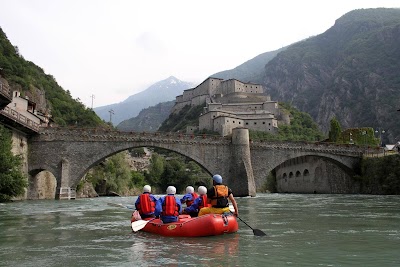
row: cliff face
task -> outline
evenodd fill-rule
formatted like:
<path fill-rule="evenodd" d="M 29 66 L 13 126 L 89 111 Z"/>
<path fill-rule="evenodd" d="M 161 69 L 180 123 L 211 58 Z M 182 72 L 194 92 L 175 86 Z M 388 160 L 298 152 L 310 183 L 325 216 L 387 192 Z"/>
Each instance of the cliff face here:
<path fill-rule="evenodd" d="M 394 142 L 400 139 L 400 126 L 396 123 L 399 115 L 395 112 L 400 106 L 400 31 L 400 9 L 367 9 L 351 11 L 337 20 L 334 26 L 322 34 L 289 46 L 286 50 L 280 53 L 266 65 L 262 84 L 265 89 L 265 93 L 271 95 L 272 99 L 290 103 L 301 111 L 308 112 L 317 122 L 325 133 L 329 130 L 329 123 L 331 118 L 336 117 L 344 128 L 357 127 L 369 127 L 385 129 L 384 142 Z"/>

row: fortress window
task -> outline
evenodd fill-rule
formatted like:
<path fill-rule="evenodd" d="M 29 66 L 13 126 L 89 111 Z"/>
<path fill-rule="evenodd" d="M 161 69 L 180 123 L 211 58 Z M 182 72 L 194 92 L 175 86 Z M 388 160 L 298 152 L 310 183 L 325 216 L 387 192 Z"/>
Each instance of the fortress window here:
<path fill-rule="evenodd" d="M 258 122 L 254 122 L 254 125 L 258 124 L 256 123 Z"/>
<path fill-rule="evenodd" d="M 244 123 L 247 125 L 248 125 L 248 122 Z"/>
<path fill-rule="evenodd" d="M 241 124 L 241 122 L 238 123 Z"/>
<path fill-rule="evenodd" d="M 262 123 L 265 124 L 265 122 Z"/>
<path fill-rule="evenodd" d="M 235 121 L 232 122 L 235 123 Z"/>
<path fill-rule="evenodd" d="M 269 123 L 269 127 L 271 124 L 272 123 Z"/>

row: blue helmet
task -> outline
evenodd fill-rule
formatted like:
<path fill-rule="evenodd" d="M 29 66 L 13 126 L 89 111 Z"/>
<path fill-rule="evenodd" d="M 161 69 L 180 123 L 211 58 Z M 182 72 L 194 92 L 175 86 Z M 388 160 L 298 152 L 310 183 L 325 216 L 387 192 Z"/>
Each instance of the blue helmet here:
<path fill-rule="evenodd" d="M 222 183 L 222 179 L 221 175 L 217 174 L 213 176 L 213 181 L 215 181 L 217 183 Z"/>

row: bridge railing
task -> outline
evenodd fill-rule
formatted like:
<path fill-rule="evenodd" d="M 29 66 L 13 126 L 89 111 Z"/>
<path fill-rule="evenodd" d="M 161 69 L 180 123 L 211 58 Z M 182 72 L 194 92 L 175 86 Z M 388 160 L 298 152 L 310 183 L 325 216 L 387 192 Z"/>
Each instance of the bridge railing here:
<path fill-rule="evenodd" d="M 198 140 L 202 139 L 211 140 L 227 141 L 231 138 L 223 137 L 218 135 L 196 134 L 188 134 L 173 132 L 139 132 L 129 131 L 131 132 L 117 130 L 108 128 L 91 128 L 69 127 L 55 127 L 42 127 L 40 130 L 40 134 L 47 135 L 60 135 L 64 136 L 68 135 L 71 136 L 80 137 L 101 136 L 106 138 L 131 137 L 158 138 L 156 139 L 165 138 L 188 140 L 192 140 L 193 139 Z"/>
<path fill-rule="evenodd" d="M 322 151 L 337 152 L 341 152 L 355 154 L 360 156 L 364 154 L 365 150 L 362 146 L 346 144 L 341 144 L 325 142 L 298 141 L 251 141 L 251 147 L 270 147 L 284 149 L 294 149 L 305 150 Z"/>
<path fill-rule="evenodd" d="M 0 113 L 9 118 L 28 128 L 37 132 L 39 132 L 40 125 L 37 123 L 31 120 L 25 116 L 21 114 L 17 111 L 7 106 L 4 109 L 0 110 Z"/>

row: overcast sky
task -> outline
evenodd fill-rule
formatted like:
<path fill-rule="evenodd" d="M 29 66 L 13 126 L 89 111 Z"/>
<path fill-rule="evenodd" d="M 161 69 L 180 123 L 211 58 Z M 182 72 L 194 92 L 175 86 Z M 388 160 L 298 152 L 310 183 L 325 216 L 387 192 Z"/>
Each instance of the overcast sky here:
<path fill-rule="evenodd" d="M 214 73 L 233 68 L 262 53 L 275 50 L 311 36 L 321 34 L 334 25 L 335 20 L 351 10 L 365 8 L 390 7 L 400 8 L 399 0 L 345 0 L 335 1 L 313 0 L 277 0 L 273 1 L 253 0 L 201 0 L 197 1 L 181 0 L 140 1 L 136 0 L 0 0 L 0 26 L 14 46 L 18 46 L 20 53 L 25 59 L 33 62 L 55 77 L 60 86 L 71 92 L 73 98 L 79 98 L 87 107 L 96 107 L 121 102 L 128 97 L 145 89 L 152 84 L 172 76 L 184 81 L 199 83 Z"/>

